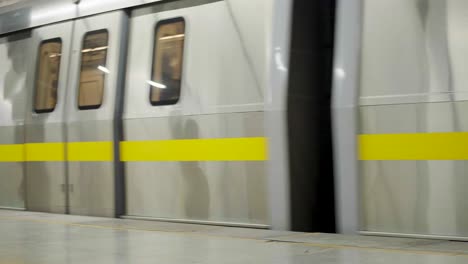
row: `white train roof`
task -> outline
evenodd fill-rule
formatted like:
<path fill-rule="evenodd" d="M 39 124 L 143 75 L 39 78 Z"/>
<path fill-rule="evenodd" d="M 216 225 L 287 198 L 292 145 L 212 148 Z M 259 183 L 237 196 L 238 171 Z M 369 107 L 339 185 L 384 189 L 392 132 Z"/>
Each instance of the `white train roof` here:
<path fill-rule="evenodd" d="M 166 1 L 164 0 L 0 0 L 0 35 L 26 29 L 40 26 L 57 22 L 101 13 L 155 2 Z"/>

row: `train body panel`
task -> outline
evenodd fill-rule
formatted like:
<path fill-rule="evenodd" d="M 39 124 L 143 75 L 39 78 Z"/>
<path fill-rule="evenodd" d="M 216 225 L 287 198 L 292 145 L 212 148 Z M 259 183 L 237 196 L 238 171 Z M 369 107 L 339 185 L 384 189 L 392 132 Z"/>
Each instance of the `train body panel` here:
<path fill-rule="evenodd" d="M 0 67 L 0 96 L 2 99 L 0 105 L 0 139 L 1 143 L 7 145 L 24 143 L 24 124 L 26 112 L 26 82 L 27 74 L 23 68 L 27 67 L 24 60 L 29 46 L 30 34 L 21 33 L 17 33 L 10 36 L 5 36 L 0 38 L 0 55 L 2 63 L 2 67 Z M 2 172 L 0 175 L 1 181 L 0 194 L 1 198 L 0 207 L 25 209 L 24 181 L 24 163 L 14 161 L 1 163 L 0 166 Z"/>
<path fill-rule="evenodd" d="M 263 54 L 262 64 L 256 68 L 252 63 L 252 55 L 260 52 L 243 42 L 245 32 L 244 28 L 238 28 L 236 16 L 230 14 L 230 7 L 222 1 L 214 1 L 215 3 L 194 7 L 162 12 L 157 12 L 164 4 L 156 6 L 154 14 L 151 7 L 133 11 L 131 22 L 131 31 L 128 66 L 124 119 L 151 117 L 165 117 L 173 115 L 194 115 L 253 111 L 262 111 L 264 102 L 264 88 L 260 82 L 264 79 L 266 58 Z M 183 86 L 178 104 L 155 107 L 150 104 L 149 97 L 150 86 L 147 82 L 151 76 L 155 26 L 158 22 L 179 17 L 185 19 L 185 42 L 183 68 Z M 265 34 L 257 37 L 256 42 L 265 42 Z M 255 23 L 264 23 L 261 18 Z M 143 25 L 153 25 L 150 27 L 143 27 Z M 217 24 L 212 23 L 217 20 Z"/>
<path fill-rule="evenodd" d="M 130 37 L 124 117 L 124 141 L 220 139 L 265 137 L 263 110 L 264 98 L 265 55 L 255 50 L 255 45 L 265 42 L 265 34 L 253 34 L 239 24 L 238 4 L 221 1 L 206 1 L 214 3 L 166 11 L 171 5 L 165 4 L 134 10 L 131 17 Z M 125 174 L 128 185 L 126 191 L 128 215 L 164 219 L 249 224 L 268 226 L 269 221 L 266 184 L 265 161 L 214 161 L 185 162 L 176 158 L 173 162 L 126 162 Z M 180 97 L 176 104 L 156 106 L 150 104 L 150 84 L 153 61 L 153 48 L 157 24 L 182 17 L 185 27 L 185 39 Z M 255 29 L 264 27 L 264 19 L 260 16 L 250 20 Z M 249 39 L 249 34 L 258 41 L 245 43 L 243 39 Z M 223 149 L 220 151 L 229 152 L 233 150 Z"/>
<path fill-rule="evenodd" d="M 265 161 L 193 161 L 137 162 L 126 162 L 126 168 L 125 172 L 127 185 L 126 194 L 128 215 L 171 219 L 184 219 L 188 221 L 205 221 L 244 224 L 251 224 L 267 226 L 269 222 L 268 215 L 265 165 Z M 129 141 L 137 141 L 199 139 L 212 139 L 256 137 L 262 137 L 264 132 L 263 127 L 263 114 L 259 112 L 252 112 L 247 115 L 240 113 L 192 116 L 173 116 L 169 118 L 153 118 L 130 120 L 125 123 L 125 138 Z M 229 153 L 230 148 L 221 150 Z M 193 151 L 203 151 L 194 149 Z"/>
<path fill-rule="evenodd" d="M 465 108 L 466 62 L 462 59 L 468 50 L 464 44 L 467 40 L 465 27 L 468 10 L 466 4 L 458 1 L 365 1 L 363 32 L 363 42 L 359 107 L 360 123 L 360 134 L 372 136 L 387 135 L 385 140 L 393 142 L 394 147 L 384 147 L 379 140 L 374 142 L 382 147 L 372 155 L 366 155 L 367 145 L 361 142 L 360 148 L 365 160 L 361 160 L 361 175 L 362 223 L 361 230 L 365 232 L 420 236 L 467 237 L 467 196 L 464 190 L 468 183 L 465 170 L 467 164 L 463 155 L 444 157 L 445 152 L 457 153 L 464 145 L 463 141 L 457 141 L 459 133 L 467 130 L 463 115 Z M 445 136 L 443 145 L 439 147 L 436 136 Z M 410 135 L 413 139 L 402 145 L 405 135 Z M 388 12 L 389 8 L 400 15 L 398 19 Z M 425 142 L 419 145 L 411 145 L 421 140 Z M 449 147 L 452 140 L 456 146 Z"/>

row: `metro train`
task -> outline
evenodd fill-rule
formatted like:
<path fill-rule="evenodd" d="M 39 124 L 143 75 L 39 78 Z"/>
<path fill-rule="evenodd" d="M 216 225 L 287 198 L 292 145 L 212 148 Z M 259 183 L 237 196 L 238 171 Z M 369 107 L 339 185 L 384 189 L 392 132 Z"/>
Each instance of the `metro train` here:
<path fill-rule="evenodd" d="M 468 178 L 465 172 L 468 138 L 462 113 L 466 105 L 466 72 L 468 2 L 460 0 L 324 0 L 317 1 L 286 0 L 0 0 L 0 208 L 68 214 L 286 230 L 463 239 L 468 239 Z"/>

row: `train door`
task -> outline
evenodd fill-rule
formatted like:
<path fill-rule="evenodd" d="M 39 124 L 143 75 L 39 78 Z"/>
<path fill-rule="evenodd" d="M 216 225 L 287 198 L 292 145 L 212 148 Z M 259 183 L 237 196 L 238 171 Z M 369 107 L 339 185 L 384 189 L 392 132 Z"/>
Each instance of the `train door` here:
<path fill-rule="evenodd" d="M 25 128 L 26 188 L 27 210 L 60 213 L 66 213 L 66 176 L 65 147 L 64 113 L 67 83 L 67 79 L 73 22 L 66 22 L 39 28 L 33 30 L 31 42 L 31 55 L 28 61 L 32 68 L 30 81 L 27 85 L 28 89 Z"/>
<path fill-rule="evenodd" d="M 241 16 L 250 5 L 231 5 L 225 1 L 205 0 L 201 1 L 183 1 L 158 3 L 133 10 L 131 17 L 124 117 L 123 122 L 125 140 L 122 144 L 122 158 L 125 162 L 126 217 L 130 218 L 211 224 L 218 224 L 266 228 L 269 224 L 268 215 L 265 132 L 264 127 L 264 91 L 258 73 L 262 72 L 263 37 L 261 28 L 265 16 Z M 259 63 L 258 68 L 248 62 L 251 54 Z M 240 20 L 242 24 L 240 31 L 236 26 Z M 244 42 L 246 32 L 248 43 Z"/>
<path fill-rule="evenodd" d="M 121 98 L 117 92 L 122 81 L 125 54 L 120 54 L 126 51 L 125 43 L 126 39 L 127 15 L 122 11 L 117 11 L 76 20 L 73 35 L 73 53 L 71 61 L 71 72 L 69 83 L 70 92 L 67 101 L 67 142 L 69 187 L 69 205 L 71 214 L 103 216 L 113 217 L 116 213 L 115 200 L 116 195 L 114 188 L 116 183 L 115 179 L 114 152 L 114 116 L 119 110 L 116 103 L 116 98 Z"/>
<path fill-rule="evenodd" d="M 31 74 L 31 70 L 26 61 L 29 55 L 31 35 L 30 31 L 8 35 L 0 38 L 0 61 L 2 62 L 0 68 L 0 176 L 0 208 L 17 209 L 25 209 L 24 180 L 24 164 L 22 161 L 22 145 L 24 142 L 24 127 L 26 91 L 28 79 Z"/>

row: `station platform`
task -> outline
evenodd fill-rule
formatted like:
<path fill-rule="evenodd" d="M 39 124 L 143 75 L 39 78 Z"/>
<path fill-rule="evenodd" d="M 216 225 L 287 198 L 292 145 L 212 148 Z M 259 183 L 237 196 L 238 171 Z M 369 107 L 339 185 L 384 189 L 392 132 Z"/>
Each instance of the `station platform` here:
<path fill-rule="evenodd" d="M 390 263 L 442 263 L 447 264 L 468 263 L 468 242 L 402 238 L 359 236 L 350 236 L 331 234 L 284 232 L 264 230 L 134 220 L 102 218 L 0 210 L 0 264 L 32 263 L 36 264 L 95 263 L 105 264 L 110 263 L 163 263 L 167 264 L 206 263 L 212 264 L 233 263 L 318 263 L 327 264 L 358 263 L 362 264 L 373 263 L 385 264 Z"/>

